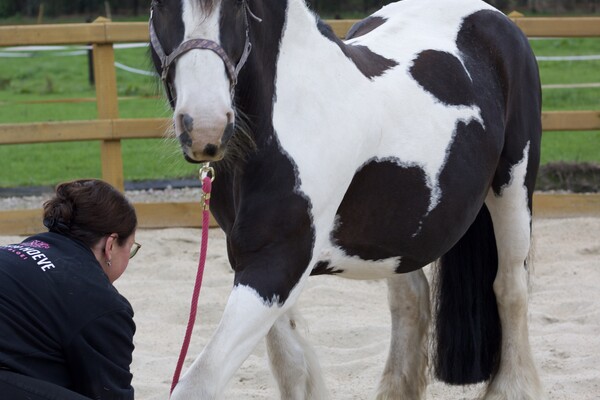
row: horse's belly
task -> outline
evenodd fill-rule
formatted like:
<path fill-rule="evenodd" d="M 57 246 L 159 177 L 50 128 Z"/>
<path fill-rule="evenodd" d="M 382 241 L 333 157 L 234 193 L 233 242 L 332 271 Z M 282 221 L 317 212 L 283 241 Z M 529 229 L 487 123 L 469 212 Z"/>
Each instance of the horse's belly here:
<path fill-rule="evenodd" d="M 402 257 L 395 257 L 379 260 L 365 260 L 357 256 L 352 256 L 348 254 L 340 247 L 331 246 L 324 249 L 320 254 L 320 259 L 313 267 L 310 275 L 317 275 L 330 274 L 353 279 L 379 279 L 388 278 L 398 273 L 396 269 L 401 265 Z"/>
<path fill-rule="evenodd" d="M 313 274 L 338 274 L 353 278 L 366 279 L 384 278 L 396 273 L 406 273 L 425 266 L 446 253 L 464 234 L 477 215 L 483 204 L 494 169 L 493 162 L 475 151 L 467 151 L 463 148 L 449 153 L 445 166 L 439 175 L 439 184 L 432 188 L 423 169 L 418 166 L 403 165 L 392 159 L 371 161 L 356 173 L 337 211 L 335 222 L 329 233 L 329 244 L 320 253 L 319 260 L 313 268 Z M 438 193 L 434 203 L 433 190 Z"/>

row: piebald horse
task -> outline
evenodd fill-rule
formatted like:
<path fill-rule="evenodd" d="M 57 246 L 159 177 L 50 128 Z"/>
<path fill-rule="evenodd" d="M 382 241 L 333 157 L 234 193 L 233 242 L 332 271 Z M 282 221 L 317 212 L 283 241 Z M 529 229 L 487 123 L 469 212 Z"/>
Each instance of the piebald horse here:
<path fill-rule="evenodd" d="M 266 337 L 269 361 L 283 399 L 326 399 L 327 393 L 314 351 L 296 330 L 296 303 L 310 275 L 331 274 L 354 279 L 387 279 L 392 322 L 390 353 L 375 395 L 379 399 L 423 399 L 426 391 L 430 319 L 434 319 L 436 335 L 431 363 L 439 380 L 458 385 L 488 381 L 484 399 L 541 399 L 542 391 L 529 343 L 527 315 L 528 285 L 527 261 L 531 239 L 532 195 L 539 162 L 541 131 L 541 97 L 537 65 L 526 37 L 506 16 L 480 0 L 406 0 L 388 5 L 353 26 L 343 41 L 309 9 L 304 0 L 153 0 L 150 21 L 152 56 L 174 114 L 174 128 L 185 158 L 191 162 L 213 162 L 217 178 L 213 184 L 212 212 L 227 236 L 228 256 L 235 275 L 232 289 L 221 320 L 209 342 L 184 375 L 172 394 L 172 399 L 218 399 L 229 381 L 260 340 Z M 429 285 L 421 268 L 437 260 L 435 293 L 430 307 Z"/>

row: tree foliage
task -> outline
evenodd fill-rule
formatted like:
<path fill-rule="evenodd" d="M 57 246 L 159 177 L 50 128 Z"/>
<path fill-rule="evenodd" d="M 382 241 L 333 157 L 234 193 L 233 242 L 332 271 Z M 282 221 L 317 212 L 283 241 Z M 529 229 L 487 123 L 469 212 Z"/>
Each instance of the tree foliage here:
<path fill-rule="evenodd" d="M 37 16 L 42 3 L 44 6 L 44 15 L 52 17 L 67 15 L 104 15 L 106 10 L 105 3 L 109 4 L 112 14 L 135 15 L 146 12 L 150 4 L 150 0 L 15 0 L 0 0 L 0 18 L 4 18 L 19 15 L 29 17 Z M 489 3 L 505 12 L 516 10 L 524 11 L 530 13 L 553 13 L 576 12 L 591 13 L 600 12 L 600 1 L 596 0 L 485 0 Z M 314 10 L 329 17 L 341 17 L 366 15 L 391 2 L 390 0 L 306 0 Z"/>
<path fill-rule="evenodd" d="M 45 15 L 53 17 L 65 15 L 103 15 L 106 9 L 105 2 L 109 4 L 112 13 L 137 14 L 149 7 L 150 0 L 111 0 L 107 1 L 103 0 L 0 0 L 0 17 L 10 17 L 16 15 L 31 17 L 37 16 L 41 5 L 43 4 Z"/>

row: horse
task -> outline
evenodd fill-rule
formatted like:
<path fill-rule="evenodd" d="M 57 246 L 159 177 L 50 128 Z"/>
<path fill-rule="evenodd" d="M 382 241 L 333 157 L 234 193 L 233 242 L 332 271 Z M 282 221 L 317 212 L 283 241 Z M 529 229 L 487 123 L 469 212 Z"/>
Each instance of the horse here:
<path fill-rule="evenodd" d="M 377 399 L 424 399 L 430 366 L 437 379 L 457 386 L 487 381 L 484 399 L 540 399 L 544 395 L 528 338 L 528 257 L 531 243 L 532 197 L 540 156 L 541 126 L 541 94 L 538 67 L 526 37 L 509 18 L 481 0 L 405 0 L 390 4 L 352 26 L 343 41 L 301 0 L 153 0 L 150 17 L 151 57 L 173 111 L 174 129 L 186 160 L 193 163 L 210 162 L 216 172 L 210 209 L 226 235 L 228 256 L 235 278 L 219 326 L 171 394 L 173 399 L 218 399 L 233 375 L 257 344 L 265 337 L 271 369 L 283 399 L 326 399 L 328 394 L 315 352 L 295 325 L 300 313 L 295 305 L 309 277 L 326 274 L 353 279 L 387 279 L 392 338 L 389 355 L 375 393 Z M 422 268 L 434 262 L 436 274 L 430 302 L 430 285 Z M 434 325 L 433 345 L 428 331 Z"/>

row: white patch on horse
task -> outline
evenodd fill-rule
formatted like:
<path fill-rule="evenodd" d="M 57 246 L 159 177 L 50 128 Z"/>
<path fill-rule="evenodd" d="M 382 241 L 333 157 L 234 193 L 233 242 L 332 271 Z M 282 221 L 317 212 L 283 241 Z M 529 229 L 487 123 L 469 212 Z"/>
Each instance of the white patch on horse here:
<path fill-rule="evenodd" d="M 431 49 L 448 52 L 461 60 L 461 55 L 456 46 L 456 38 L 464 17 L 480 9 L 481 5 L 457 5 L 451 13 L 437 11 L 433 6 L 427 19 L 413 17 L 417 10 L 419 15 L 427 8 L 423 1 L 415 2 L 405 1 L 385 7 L 374 15 L 388 19 L 382 26 L 350 42 L 370 47 L 372 51 L 398 62 L 398 66 L 371 80 L 365 77 L 334 43 L 322 36 L 317 29 L 314 15 L 309 12 L 301 0 L 290 0 L 278 58 L 273 123 L 282 147 L 296 163 L 302 192 L 310 198 L 317 235 L 332 230 L 337 209 L 354 175 L 368 159 L 396 159 L 400 165 L 413 165 L 422 168 L 426 177 L 426 185 L 431 190 L 428 212 L 435 208 L 443 195 L 439 187 L 439 175 L 445 163 L 459 122 L 467 123 L 474 121 L 484 125 L 479 107 L 445 105 L 419 85 L 409 72 L 413 61 L 422 50 Z M 330 149 L 325 158 L 319 149 Z M 318 119 L 305 118 L 308 115 L 319 115 Z M 398 37 L 411 38 L 404 43 Z M 429 36 L 423 32 L 437 32 Z"/>
<path fill-rule="evenodd" d="M 459 0 L 453 1 L 453 6 L 451 10 L 441 7 L 435 2 L 430 2 L 426 0 L 410 1 L 405 1 L 389 4 L 372 14 L 372 17 L 380 17 L 388 20 L 376 29 L 366 34 L 347 41 L 347 43 L 367 46 L 373 51 L 380 54 L 394 54 L 394 59 L 404 65 L 411 63 L 415 55 L 425 49 L 444 51 L 455 55 L 464 67 L 465 65 L 456 46 L 457 34 L 461 26 L 463 18 L 479 10 L 487 9 L 498 12 L 498 10 L 487 4 Z M 398 43 L 397 39 L 404 37 L 411 39 Z M 427 18 L 423 18 L 423 10 L 427 10 Z M 470 77 L 469 72 L 465 69 L 466 74 Z M 430 36 L 428 32 L 435 33 Z"/>
<path fill-rule="evenodd" d="M 395 275 L 395 271 L 401 261 L 401 257 L 396 257 L 380 260 L 364 260 L 357 256 L 349 256 L 343 249 L 338 246 L 331 246 L 323 249 L 320 253 L 318 259 L 329 261 L 331 268 L 343 271 L 335 275 L 351 279 L 381 279 L 391 277 Z"/>

